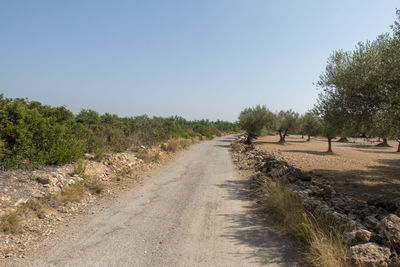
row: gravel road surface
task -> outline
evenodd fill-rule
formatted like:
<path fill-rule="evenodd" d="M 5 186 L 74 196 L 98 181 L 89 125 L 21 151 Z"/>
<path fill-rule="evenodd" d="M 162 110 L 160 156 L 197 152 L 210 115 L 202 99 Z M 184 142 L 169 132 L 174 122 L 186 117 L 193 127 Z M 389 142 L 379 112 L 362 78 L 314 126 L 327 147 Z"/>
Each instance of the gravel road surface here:
<path fill-rule="evenodd" d="M 64 230 L 66 239 L 41 253 L 37 253 L 34 260 L 22 265 L 39 266 L 296 266 L 296 246 L 274 229 L 269 221 L 262 216 L 254 202 L 248 196 L 248 180 L 240 175 L 233 165 L 229 151 L 229 146 L 234 136 L 229 136 L 194 145 L 180 155 L 177 160 L 161 168 L 153 178 L 146 180 L 142 186 L 121 194 L 118 200 L 90 215 L 72 220 Z"/>

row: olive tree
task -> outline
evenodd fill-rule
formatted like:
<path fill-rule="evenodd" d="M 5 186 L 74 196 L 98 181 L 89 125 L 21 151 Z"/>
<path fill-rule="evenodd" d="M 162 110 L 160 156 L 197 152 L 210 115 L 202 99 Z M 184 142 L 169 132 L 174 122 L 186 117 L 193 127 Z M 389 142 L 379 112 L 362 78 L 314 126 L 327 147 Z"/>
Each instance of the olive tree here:
<path fill-rule="evenodd" d="M 251 108 L 247 108 L 240 113 L 239 118 L 239 124 L 242 129 L 246 131 L 247 137 L 246 143 L 251 145 L 252 140 L 261 134 L 262 129 L 274 121 L 274 114 L 270 111 L 264 106 L 257 105 L 256 107 Z"/>
<path fill-rule="evenodd" d="M 340 96 L 333 91 L 326 90 L 324 93 L 319 94 L 318 101 L 314 108 L 314 112 L 319 115 L 322 121 L 322 131 L 323 135 L 327 138 L 328 142 L 328 152 L 332 152 L 332 141 L 337 135 L 343 131 L 343 126 L 346 122 L 346 113 L 342 104 L 343 102 Z"/>
<path fill-rule="evenodd" d="M 307 141 L 310 141 L 311 137 L 320 134 L 322 129 L 321 121 L 319 117 L 313 112 L 307 112 L 301 116 L 299 120 L 300 128 L 300 132 L 307 135 Z"/>
<path fill-rule="evenodd" d="M 276 125 L 280 138 L 279 143 L 285 143 L 285 138 L 287 135 L 289 131 L 295 130 L 298 125 L 299 119 L 299 114 L 291 110 L 285 111 L 282 110 L 277 114 L 276 119 Z"/>
<path fill-rule="evenodd" d="M 380 123 L 383 121 L 376 119 L 390 109 L 391 90 L 388 81 L 394 80 L 390 76 L 388 69 L 392 66 L 393 61 L 386 54 L 391 54 L 392 39 L 387 35 L 382 35 L 372 42 L 359 43 L 354 51 L 347 52 L 337 51 L 330 57 L 325 71 L 320 77 L 318 86 L 324 90 L 320 97 L 317 109 L 324 122 L 342 129 L 335 134 L 342 134 L 346 132 L 353 132 L 363 129 L 370 129 L 370 132 L 379 132 L 381 137 L 385 138 L 390 131 L 389 127 L 390 123 Z M 330 131 L 331 133 L 331 127 L 324 127 Z M 384 58 L 388 59 L 385 65 Z"/>

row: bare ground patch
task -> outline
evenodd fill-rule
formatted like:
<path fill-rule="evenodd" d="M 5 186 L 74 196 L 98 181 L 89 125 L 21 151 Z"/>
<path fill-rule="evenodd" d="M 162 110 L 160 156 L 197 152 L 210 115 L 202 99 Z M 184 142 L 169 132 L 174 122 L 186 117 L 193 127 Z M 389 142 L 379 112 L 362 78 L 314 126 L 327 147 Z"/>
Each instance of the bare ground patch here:
<path fill-rule="evenodd" d="M 392 146 L 390 147 L 377 147 L 378 141 L 366 141 L 360 138 L 349 138 L 350 143 L 345 143 L 333 142 L 333 153 L 326 153 L 327 149 L 327 141 L 323 138 L 313 138 L 308 142 L 300 136 L 294 135 L 286 137 L 286 145 L 278 144 L 279 136 L 267 136 L 259 138 L 255 141 L 256 148 L 271 153 L 278 159 L 285 160 L 291 165 L 305 172 L 310 172 L 314 180 L 331 185 L 339 192 L 350 196 L 354 198 L 367 201 L 379 198 L 396 198 L 400 197 L 400 153 L 395 152 L 397 149 L 397 142 L 392 141 L 388 143 Z"/>
<path fill-rule="evenodd" d="M 91 213 L 91 206 L 100 199 L 112 199 L 118 196 L 120 192 L 131 188 L 140 183 L 162 164 L 175 158 L 176 154 L 167 152 L 158 147 L 140 147 L 132 151 L 107 155 L 99 162 L 93 156 L 87 155 L 87 160 L 56 167 L 46 167 L 35 170 L 24 170 L 20 169 L 0 172 L 0 265 L 12 265 L 17 259 L 22 258 L 45 246 L 48 240 L 52 239 L 60 225 L 79 215 Z"/>

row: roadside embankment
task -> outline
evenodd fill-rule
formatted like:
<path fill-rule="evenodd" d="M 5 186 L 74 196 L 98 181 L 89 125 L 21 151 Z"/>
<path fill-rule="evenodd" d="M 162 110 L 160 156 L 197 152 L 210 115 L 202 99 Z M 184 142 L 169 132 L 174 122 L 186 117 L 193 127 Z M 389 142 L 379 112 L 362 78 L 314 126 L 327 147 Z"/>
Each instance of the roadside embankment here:
<path fill-rule="evenodd" d="M 101 199 L 110 199 L 118 196 L 121 191 L 141 183 L 155 169 L 176 157 L 177 153 L 192 144 L 185 140 L 173 139 L 158 146 L 136 146 L 124 152 L 104 155 L 101 160 L 96 159 L 95 154 L 86 154 L 85 158 L 71 164 L 56 166 L 45 166 L 36 170 L 22 169 L 16 169 L 0 172 L 0 258 L 21 258 L 43 245 L 45 240 L 52 237 L 57 230 L 58 225 L 77 215 L 90 213 L 90 206 Z"/>
<path fill-rule="evenodd" d="M 244 144 L 244 138 L 239 138 L 232 146 L 234 160 L 240 169 L 250 171 L 255 184 L 255 190 L 260 201 L 264 206 L 266 210 L 284 230 L 296 237 L 303 245 L 304 257 L 307 262 L 315 266 L 399 266 L 400 232 L 400 203 L 394 201 L 387 207 L 381 205 L 353 199 L 345 195 L 337 193 L 331 186 L 319 183 L 313 180 L 311 176 L 291 166 L 285 161 L 276 159 L 273 155 L 263 151 L 256 150 L 252 147 Z"/>

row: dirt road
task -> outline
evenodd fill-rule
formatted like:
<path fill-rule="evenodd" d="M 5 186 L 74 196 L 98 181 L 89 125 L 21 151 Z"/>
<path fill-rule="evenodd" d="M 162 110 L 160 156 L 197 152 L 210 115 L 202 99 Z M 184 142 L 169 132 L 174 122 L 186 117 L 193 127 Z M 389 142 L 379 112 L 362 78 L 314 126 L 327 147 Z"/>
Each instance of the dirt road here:
<path fill-rule="evenodd" d="M 270 223 L 261 216 L 254 202 L 248 198 L 248 181 L 237 174 L 229 154 L 229 144 L 233 137 L 224 137 L 193 146 L 182 154 L 176 161 L 162 168 L 155 177 L 146 181 L 142 186 L 122 195 L 116 202 L 97 211 L 93 214 L 73 221 L 63 230 L 66 236 L 73 236 L 65 241 L 60 242 L 42 254 L 35 255 L 34 261 L 22 265 L 41 266 L 262 266 L 295 266 L 296 250 L 293 244 L 272 228 Z"/>

